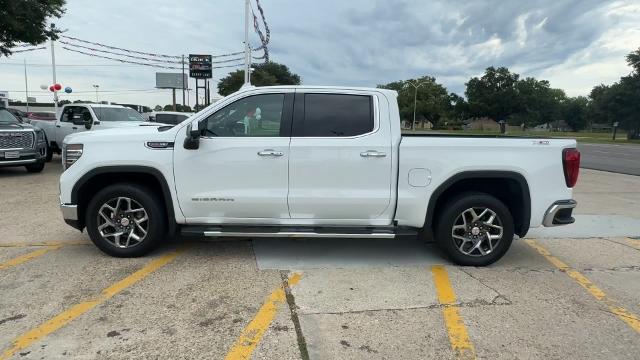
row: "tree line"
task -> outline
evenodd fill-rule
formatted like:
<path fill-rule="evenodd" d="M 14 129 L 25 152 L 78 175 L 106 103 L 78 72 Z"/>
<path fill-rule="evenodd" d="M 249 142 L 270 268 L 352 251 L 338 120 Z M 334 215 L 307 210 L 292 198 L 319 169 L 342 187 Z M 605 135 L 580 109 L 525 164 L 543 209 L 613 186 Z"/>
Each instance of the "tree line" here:
<path fill-rule="evenodd" d="M 471 78 L 465 85 L 464 97 L 450 92 L 433 77 L 428 76 L 378 85 L 379 88 L 392 89 L 397 91 L 401 118 L 409 122 L 413 120 L 414 102 L 416 96 L 416 119 L 418 123 L 429 121 L 436 128 L 454 128 L 469 119 L 486 117 L 498 121 L 504 120 L 510 125 L 522 126 L 529 128 L 543 124 L 553 124 L 563 120 L 574 131 L 591 129 L 596 125 L 610 126 L 617 122 L 621 128 L 628 130 L 629 137 L 638 138 L 640 131 L 640 48 L 626 56 L 626 61 L 634 70 L 611 85 L 602 84 L 594 87 L 588 96 L 568 97 L 562 89 L 551 88 L 549 81 L 527 77 L 523 78 L 505 67 L 488 67 L 482 76 Z"/>

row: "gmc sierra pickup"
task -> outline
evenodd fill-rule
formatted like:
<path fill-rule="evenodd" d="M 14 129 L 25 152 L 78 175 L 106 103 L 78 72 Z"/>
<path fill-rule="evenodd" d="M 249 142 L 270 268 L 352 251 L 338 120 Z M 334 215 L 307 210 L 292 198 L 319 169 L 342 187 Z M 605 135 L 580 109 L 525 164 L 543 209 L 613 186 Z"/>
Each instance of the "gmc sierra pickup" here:
<path fill-rule="evenodd" d="M 395 91 L 381 89 L 338 87 L 282 86 L 244 88 L 212 105 L 176 126 L 132 127 L 124 131 L 108 130 L 67 135 L 63 145 L 64 172 L 60 179 L 60 203 L 65 222 L 80 230 L 86 227 L 92 242 L 105 253 L 120 257 L 144 256 L 169 234 L 223 237 L 255 237 L 392 238 L 403 235 L 415 235 L 434 240 L 457 264 L 483 266 L 502 258 L 516 234 L 523 237 L 530 227 L 563 225 L 574 222 L 572 189 L 577 180 L 580 156 L 575 140 L 483 136 L 402 135 Z"/>

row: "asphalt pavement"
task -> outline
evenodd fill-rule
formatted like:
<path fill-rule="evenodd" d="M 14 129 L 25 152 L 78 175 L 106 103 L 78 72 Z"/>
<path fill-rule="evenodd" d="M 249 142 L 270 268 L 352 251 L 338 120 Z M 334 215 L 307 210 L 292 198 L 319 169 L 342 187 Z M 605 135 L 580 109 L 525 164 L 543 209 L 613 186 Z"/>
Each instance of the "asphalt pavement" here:
<path fill-rule="evenodd" d="M 640 175 L 640 146 L 636 145 L 600 144 L 591 144 L 579 143 L 578 147 L 581 153 L 581 167 L 589 169 L 600 170 L 633 175 Z"/>
<path fill-rule="evenodd" d="M 119 259 L 106 256 L 90 243 L 88 236 L 64 224 L 58 208 L 58 179 L 62 170 L 59 156 L 39 174 L 28 174 L 23 167 L 0 169 L 0 182 L 5 190 L 0 197 L 0 360 L 53 359 L 280 359 L 285 360 L 348 359 L 637 359 L 640 349 L 640 215 L 636 211 L 640 206 L 640 177 L 583 169 L 573 196 L 578 202 L 575 225 L 531 230 L 525 239 L 516 239 L 504 258 L 487 268 L 454 266 L 433 246 L 414 239 L 215 239 L 174 239 L 144 258 Z"/>

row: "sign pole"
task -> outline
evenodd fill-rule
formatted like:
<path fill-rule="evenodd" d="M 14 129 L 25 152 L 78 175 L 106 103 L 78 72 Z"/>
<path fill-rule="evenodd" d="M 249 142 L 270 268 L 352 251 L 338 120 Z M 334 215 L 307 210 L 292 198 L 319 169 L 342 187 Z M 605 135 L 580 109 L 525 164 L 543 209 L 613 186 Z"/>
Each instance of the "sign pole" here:
<path fill-rule="evenodd" d="M 186 103 L 185 102 L 185 64 L 184 55 L 182 55 L 182 101 L 183 107 Z"/>
<path fill-rule="evenodd" d="M 199 102 L 198 91 L 199 87 L 198 80 L 200 79 L 196 78 L 195 80 L 196 84 L 195 89 L 195 106 L 196 112 L 199 111 Z"/>

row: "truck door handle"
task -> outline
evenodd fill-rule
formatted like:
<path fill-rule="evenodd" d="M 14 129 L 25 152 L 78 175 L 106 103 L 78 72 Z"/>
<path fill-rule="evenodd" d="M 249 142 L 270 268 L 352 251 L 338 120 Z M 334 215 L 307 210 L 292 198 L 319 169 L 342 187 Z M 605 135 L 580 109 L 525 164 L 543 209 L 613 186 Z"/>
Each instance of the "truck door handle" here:
<path fill-rule="evenodd" d="M 77 127 L 72 127 L 73 130 L 78 129 Z"/>
<path fill-rule="evenodd" d="M 372 150 L 368 150 L 368 151 L 361 152 L 360 155 L 362 157 L 386 157 L 386 153 Z"/>
<path fill-rule="evenodd" d="M 284 152 L 280 151 L 276 151 L 272 149 L 266 149 L 262 151 L 259 151 L 257 154 L 260 156 L 273 156 L 277 157 L 285 155 L 284 154 Z"/>
<path fill-rule="evenodd" d="M 62 127 L 60 125 L 56 125 L 57 129 L 58 128 Z"/>

